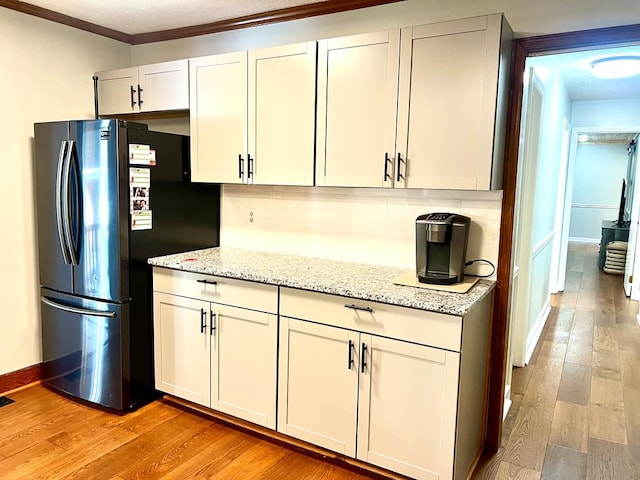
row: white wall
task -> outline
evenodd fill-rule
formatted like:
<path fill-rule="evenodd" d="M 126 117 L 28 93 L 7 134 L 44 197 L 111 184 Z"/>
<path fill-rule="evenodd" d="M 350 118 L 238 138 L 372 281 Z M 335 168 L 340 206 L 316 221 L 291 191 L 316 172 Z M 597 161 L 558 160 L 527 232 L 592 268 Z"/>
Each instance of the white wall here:
<path fill-rule="evenodd" d="M 574 102 L 572 107 L 571 122 L 571 126 L 575 128 L 580 127 L 599 127 L 603 128 L 614 127 L 623 127 L 640 125 L 640 98 L 634 99 L 612 100 L 588 101 Z"/>
<path fill-rule="evenodd" d="M 451 211 L 472 217 L 467 259 L 484 258 L 497 262 L 502 192 L 480 192 L 366 189 L 362 188 L 294 187 L 270 187 L 225 185 L 223 191 L 221 245 L 319 257 L 415 269 L 415 220 L 418 215 L 436 211 Z M 488 274 L 490 269 L 479 265 L 469 269 L 469 273 Z"/>
<path fill-rule="evenodd" d="M 172 41 L 134 46 L 132 56 L 134 65 L 139 65 L 189 56 L 197 56 L 339 36 L 391 28 L 450 20 L 494 13 L 504 13 L 517 36 L 530 36 L 621 25 L 640 23 L 640 4 L 635 0 L 616 0 L 605 2 L 598 0 L 539 0 L 532 2 L 505 0 L 457 0 L 453 1 L 431 0 L 406 0 L 401 2 L 364 9 L 270 25 Z"/>
<path fill-rule="evenodd" d="M 626 175 L 627 169 L 627 145 L 617 144 L 579 144 L 576 150 L 575 165 L 569 236 L 572 240 L 588 240 L 599 241 L 601 237 L 602 220 L 617 220 L 622 182 Z"/>
<path fill-rule="evenodd" d="M 0 103 L 3 112 L 0 117 L 2 174 L 0 178 L 0 224 L 3 228 L 0 245 L 3 257 L 0 284 L 0 375 L 41 362 L 41 357 L 33 178 L 33 122 L 77 118 L 93 118 L 93 87 L 91 77 L 94 71 L 118 67 L 130 61 L 130 46 L 0 7 L 0 64 L 4 67 L 0 79 Z"/>
<path fill-rule="evenodd" d="M 518 303 L 512 311 L 513 337 L 512 351 L 514 364 L 520 366 L 527 362 L 537 342 L 550 308 L 551 278 L 553 266 L 553 252 L 559 236 L 555 215 L 560 183 L 563 177 L 562 169 L 565 162 L 563 144 L 565 121 L 570 115 L 571 105 L 566 88 L 553 62 L 542 57 L 527 59 L 527 69 L 535 66 L 539 89 L 542 94 L 541 117 L 537 157 L 530 159 L 524 170 L 521 215 L 516 249 L 518 255 L 516 260 L 521 273 L 517 283 L 518 290 L 512 294 Z"/>

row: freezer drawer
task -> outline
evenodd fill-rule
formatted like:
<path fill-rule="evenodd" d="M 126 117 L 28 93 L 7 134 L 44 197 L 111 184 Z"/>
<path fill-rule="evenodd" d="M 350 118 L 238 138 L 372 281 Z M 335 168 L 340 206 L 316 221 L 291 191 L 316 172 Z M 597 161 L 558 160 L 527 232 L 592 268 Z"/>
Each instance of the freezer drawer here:
<path fill-rule="evenodd" d="M 130 409 L 129 304 L 118 304 L 96 301 L 59 293 L 43 288 L 41 292 L 41 310 L 43 347 L 43 379 L 46 384 L 69 394 L 94 403 L 120 410 Z"/>

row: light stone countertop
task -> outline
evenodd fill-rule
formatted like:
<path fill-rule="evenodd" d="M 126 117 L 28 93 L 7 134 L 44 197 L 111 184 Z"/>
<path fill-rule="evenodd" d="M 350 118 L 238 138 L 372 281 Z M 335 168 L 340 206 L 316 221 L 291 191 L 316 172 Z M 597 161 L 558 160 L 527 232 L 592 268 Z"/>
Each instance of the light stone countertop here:
<path fill-rule="evenodd" d="M 224 247 L 217 247 L 152 258 L 147 262 L 154 266 L 178 270 L 258 282 L 366 300 L 459 316 L 463 316 L 477 303 L 493 290 L 496 282 L 481 279 L 466 293 L 455 293 L 415 287 L 396 285 L 393 280 L 408 272 L 404 269 L 332 260 L 322 258 L 291 255 Z"/>

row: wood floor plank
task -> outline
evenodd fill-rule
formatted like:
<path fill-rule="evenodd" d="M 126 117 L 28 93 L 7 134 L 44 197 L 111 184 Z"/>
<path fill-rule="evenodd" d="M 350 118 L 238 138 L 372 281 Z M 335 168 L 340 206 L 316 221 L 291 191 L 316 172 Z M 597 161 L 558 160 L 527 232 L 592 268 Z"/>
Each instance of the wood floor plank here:
<path fill-rule="evenodd" d="M 45 418 L 41 423 L 22 430 L 8 437 L 3 438 L 0 442 L 0 453 L 6 456 L 10 456 L 35 444 L 48 439 L 67 430 L 69 425 L 73 425 L 82 422 L 91 423 L 99 412 L 95 411 L 87 411 L 77 408 L 70 408 L 58 415 L 53 415 L 49 418 Z"/>
<path fill-rule="evenodd" d="M 132 465 L 155 453 L 157 449 L 170 442 L 176 441 L 186 435 L 192 435 L 207 426 L 207 421 L 189 413 L 182 413 L 176 417 L 161 424 L 149 431 L 147 435 L 141 436 L 124 445 L 109 452 L 94 461 L 90 462 L 66 477 L 70 480 L 84 480 L 94 472 L 100 472 L 101 478 L 119 475 L 126 469 Z"/>
<path fill-rule="evenodd" d="M 504 456 L 505 447 L 500 447 L 494 455 L 483 455 L 479 462 L 477 467 L 470 480 L 495 480 L 499 478 L 497 475 Z M 508 437 L 503 433 L 503 439 Z"/>
<path fill-rule="evenodd" d="M 590 403 L 594 405 L 605 406 L 619 408 L 623 407 L 623 400 L 622 381 L 618 380 L 614 380 L 602 377 L 592 376 L 591 383 Z"/>
<path fill-rule="evenodd" d="M 590 404 L 588 407 L 589 427 L 589 436 L 600 439 L 623 444 L 627 443 L 626 423 L 625 418 L 624 411 L 618 407 L 603 406 Z"/>
<path fill-rule="evenodd" d="M 621 372 L 621 378 L 623 387 L 637 389 L 635 390 L 640 390 L 640 356 L 637 352 L 625 350 L 620 350 L 619 353 Z"/>
<path fill-rule="evenodd" d="M 172 419 L 179 415 L 183 411 L 175 406 L 162 401 L 157 401 L 147 405 L 127 416 L 120 421 L 118 425 L 140 435 L 144 434 L 154 428 L 159 424 Z"/>
<path fill-rule="evenodd" d="M 517 367 L 513 369 L 512 376 L 511 391 L 515 394 L 524 394 L 525 391 L 535 367 L 530 365 L 527 365 L 523 367 Z"/>
<path fill-rule="evenodd" d="M 544 418 L 550 421 L 552 420 L 564 362 L 559 359 L 547 359 L 544 366 L 536 367 L 529 382 L 522 399 L 522 406 L 536 410 Z"/>
<path fill-rule="evenodd" d="M 585 479 L 587 472 L 587 454 L 560 446 L 550 444 L 548 447 L 541 475 L 541 478 L 550 480 Z"/>
<path fill-rule="evenodd" d="M 513 480 L 540 480 L 541 476 L 541 472 L 521 467 L 505 462 L 501 462 L 497 472 L 496 479 Z"/>
<path fill-rule="evenodd" d="M 166 443 L 153 454 L 146 456 L 143 461 L 135 463 L 120 474 L 124 479 L 159 479 L 170 472 L 179 468 L 184 463 L 209 449 L 216 448 L 216 442 L 220 441 L 227 436 L 227 429 L 214 422 L 210 422 L 210 425 L 190 437 L 188 436 L 173 442 Z"/>
<path fill-rule="evenodd" d="M 619 357 L 616 353 L 608 352 L 594 351 L 592 358 L 592 374 L 599 377 L 612 379 L 613 380 L 621 380 L 621 366 Z"/>
<path fill-rule="evenodd" d="M 589 402 L 591 385 L 591 367 L 583 365 L 565 362 L 558 391 L 557 400 L 570 403 L 582 405 L 586 406 Z"/>
<path fill-rule="evenodd" d="M 629 456 L 640 472 L 640 390 L 629 388 L 623 388 L 624 404 L 624 412 L 628 443 L 627 441 Z"/>
<path fill-rule="evenodd" d="M 0 440 L 10 437 L 28 428 L 33 428 L 42 423 L 49 420 L 53 416 L 61 415 L 69 411 L 70 408 L 75 408 L 74 404 L 65 398 L 58 396 L 48 397 L 40 401 L 30 402 L 27 405 L 17 401 L 0 409 Z"/>
<path fill-rule="evenodd" d="M 238 461 L 230 463 L 213 475 L 207 475 L 207 477 L 216 480 L 246 480 L 247 472 L 251 472 L 251 475 L 255 478 L 260 478 L 268 470 L 282 460 L 290 452 L 268 442 L 259 442 L 244 452 L 238 457 Z"/>
<path fill-rule="evenodd" d="M 578 343 L 574 343 L 570 337 L 569 343 L 567 347 L 567 352 L 565 357 L 565 361 L 570 363 L 591 366 L 592 362 L 592 354 L 593 350 L 591 345 L 585 345 Z"/>
<path fill-rule="evenodd" d="M 615 335 L 619 349 L 631 351 L 640 356 L 640 326 L 635 326 L 623 324 L 619 324 L 615 330 Z"/>
<path fill-rule="evenodd" d="M 590 437 L 588 449 L 587 480 L 604 480 L 609 479 L 613 480 L 622 479 L 632 479 L 632 471 L 627 446 L 612 442 L 605 441 Z"/>
<path fill-rule="evenodd" d="M 138 435 L 128 430 L 116 426 L 97 435 L 89 442 L 70 451 L 66 450 L 61 454 L 49 460 L 46 465 L 46 469 L 43 469 L 37 472 L 33 472 L 30 480 L 62 480 L 67 478 L 74 472 L 88 464 L 135 439 Z"/>
<path fill-rule="evenodd" d="M 543 341 L 540 353 L 536 362 L 536 366 L 545 365 L 551 360 L 559 360 L 564 361 L 566 353 L 567 345 L 566 343 L 555 343 L 551 341 Z"/>
<path fill-rule="evenodd" d="M 217 473 L 233 462 L 250 448 L 258 444 L 261 441 L 256 437 L 229 428 L 225 434 L 217 438 L 211 445 L 209 451 L 216 453 L 209 455 L 199 455 L 185 461 L 162 477 L 163 480 L 179 480 L 193 478 L 209 478 Z"/>
<path fill-rule="evenodd" d="M 545 457 L 546 449 L 550 434 L 552 421 L 545 418 L 536 408 L 524 407 L 520 408 L 516 422 L 509 438 L 509 442 L 505 450 L 503 461 L 522 467 L 528 468 L 532 470 L 541 471 Z"/>
<path fill-rule="evenodd" d="M 593 342 L 593 347 L 594 351 L 607 352 L 616 353 L 618 348 L 618 343 L 615 337 L 615 332 L 613 328 L 609 327 L 602 327 L 597 325 L 594 327 Z"/>
<path fill-rule="evenodd" d="M 46 464 L 51 460 L 62 453 L 63 450 L 47 441 L 43 441 L 34 445 L 0 461 L 0 472 L 2 472 L 2 478 L 13 479 L 29 479 L 35 477 L 34 473 L 44 464 Z"/>
<path fill-rule="evenodd" d="M 588 406 L 580 405 L 558 401 L 556 407 L 549 440 L 550 443 L 568 448 L 586 453 L 588 445 L 588 432 L 589 428 L 588 419 Z"/>

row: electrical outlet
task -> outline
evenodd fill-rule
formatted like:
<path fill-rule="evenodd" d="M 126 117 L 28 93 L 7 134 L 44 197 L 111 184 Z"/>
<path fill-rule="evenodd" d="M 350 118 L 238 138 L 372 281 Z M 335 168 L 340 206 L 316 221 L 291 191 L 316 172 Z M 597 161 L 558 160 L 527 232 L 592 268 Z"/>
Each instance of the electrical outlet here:
<path fill-rule="evenodd" d="M 255 208 L 251 207 L 250 206 L 247 210 L 248 214 L 248 219 L 249 223 L 254 223 L 255 219 Z"/>

